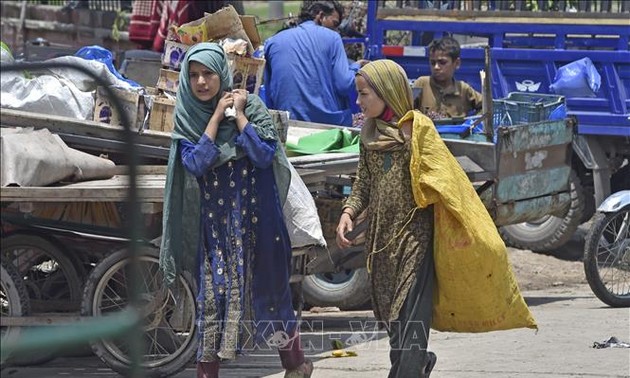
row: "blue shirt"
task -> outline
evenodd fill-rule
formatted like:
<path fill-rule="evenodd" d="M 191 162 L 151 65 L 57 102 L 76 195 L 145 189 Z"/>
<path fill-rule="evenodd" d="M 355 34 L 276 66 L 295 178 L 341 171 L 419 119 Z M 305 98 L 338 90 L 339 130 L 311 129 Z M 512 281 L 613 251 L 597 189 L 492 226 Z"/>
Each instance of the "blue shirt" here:
<path fill-rule="evenodd" d="M 354 87 L 354 76 L 360 67 L 356 63 L 349 65 L 341 38 L 338 33 L 316 24 L 312 21 L 306 21 L 296 27 L 282 31 L 267 40 L 265 44 L 265 85 L 268 108 L 289 111 L 292 119 L 337 125 L 352 126 L 352 115 L 348 95 Z"/>

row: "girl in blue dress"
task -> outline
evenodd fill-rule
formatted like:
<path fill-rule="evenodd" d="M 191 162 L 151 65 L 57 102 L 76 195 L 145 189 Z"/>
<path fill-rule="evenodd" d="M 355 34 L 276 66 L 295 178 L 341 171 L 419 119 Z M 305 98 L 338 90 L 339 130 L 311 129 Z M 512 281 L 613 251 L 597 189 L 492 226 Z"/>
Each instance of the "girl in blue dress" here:
<path fill-rule="evenodd" d="M 175 125 L 169 159 L 165 192 L 163 235 L 160 262 L 167 284 L 172 283 L 179 270 L 192 269 L 198 273 L 197 322 L 198 336 L 197 377 L 218 377 L 219 361 L 234 359 L 237 354 L 272 346 L 278 347 L 282 363 L 289 377 L 309 377 L 313 368 L 311 362 L 305 359 L 300 345 L 296 319 L 292 306 L 289 282 L 291 259 L 291 247 L 282 211 L 290 180 L 288 164 L 269 112 L 258 97 L 243 90 L 232 90 L 232 77 L 223 49 L 216 43 L 200 43 L 189 49 L 181 67 L 175 112 Z M 236 110 L 234 115 L 227 118 L 224 111 L 229 108 Z"/>

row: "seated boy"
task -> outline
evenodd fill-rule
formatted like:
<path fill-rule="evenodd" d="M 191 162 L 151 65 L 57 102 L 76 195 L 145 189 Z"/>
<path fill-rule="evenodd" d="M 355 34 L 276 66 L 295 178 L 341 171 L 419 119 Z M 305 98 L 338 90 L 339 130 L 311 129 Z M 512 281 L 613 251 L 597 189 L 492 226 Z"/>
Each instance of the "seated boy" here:
<path fill-rule="evenodd" d="M 460 54 L 461 50 L 458 42 L 453 37 L 444 37 L 430 43 L 428 47 L 431 76 L 421 76 L 413 84 L 414 92 L 418 92 L 414 101 L 414 107 L 433 119 L 465 117 L 479 113 L 482 108 L 482 95 L 465 82 L 454 80 L 454 74 L 461 64 Z"/>

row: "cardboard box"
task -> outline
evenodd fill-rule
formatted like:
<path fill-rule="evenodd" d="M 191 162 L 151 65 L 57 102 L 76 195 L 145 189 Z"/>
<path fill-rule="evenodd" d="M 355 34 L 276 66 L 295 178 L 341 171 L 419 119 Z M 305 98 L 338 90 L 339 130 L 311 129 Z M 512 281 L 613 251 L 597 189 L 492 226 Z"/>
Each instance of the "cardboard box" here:
<path fill-rule="evenodd" d="M 249 92 L 257 95 L 262 82 L 265 63 L 265 59 L 239 56 L 239 55 L 228 54 L 227 56 L 229 65 L 233 76 L 233 89 L 247 89 Z"/>
<path fill-rule="evenodd" d="M 255 51 L 262 43 L 260 35 L 257 28 L 256 16 L 248 15 L 241 15 L 240 18 L 244 29 Z"/>
<path fill-rule="evenodd" d="M 112 87 L 111 89 L 119 100 L 122 106 L 122 110 L 127 116 L 133 130 L 138 130 L 142 128 L 146 112 L 146 109 L 143 95 L 132 91 L 128 91 Z M 96 99 L 93 120 L 99 122 L 106 123 L 112 125 L 122 125 L 122 118 L 104 87 L 98 87 L 96 91 Z"/>
<path fill-rule="evenodd" d="M 242 22 L 242 19 L 231 4 L 211 14 L 205 13 L 203 19 L 207 29 L 207 39 L 210 41 L 217 41 L 225 38 L 242 39 L 248 42 L 248 54 L 250 55 L 254 53 L 254 48 L 250 39 Z M 255 18 L 254 20 L 254 27 L 255 25 Z"/>
<path fill-rule="evenodd" d="M 164 96 L 155 96 L 153 102 L 149 118 L 149 129 L 158 131 L 171 132 L 174 126 L 174 122 L 175 100 L 169 98 Z"/>
<path fill-rule="evenodd" d="M 156 87 L 161 90 L 176 93 L 179 83 L 179 72 L 177 71 L 165 69 L 161 69 L 160 73 Z"/>
<path fill-rule="evenodd" d="M 173 41 L 165 40 L 164 51 L 162 55 L 162 65 L 167 66 L 172 70 L 180 70 L 181 64 L 183 62 L 186 52 L 191 46 L 180 43 Z"/>

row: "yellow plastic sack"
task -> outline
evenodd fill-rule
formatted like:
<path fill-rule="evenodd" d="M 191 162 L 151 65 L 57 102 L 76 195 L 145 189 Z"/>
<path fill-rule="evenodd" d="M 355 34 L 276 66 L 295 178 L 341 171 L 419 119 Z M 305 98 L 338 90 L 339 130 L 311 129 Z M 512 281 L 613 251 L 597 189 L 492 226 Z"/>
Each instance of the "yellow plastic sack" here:
<path fill-rule="evenodd" d="M 418 111 L 410 111 L 399 121 L 399 125 L 408 120 L 413 120 L 411 171 L 414 197 L 418 206 L 425 207 L 434 204 L 435 223 L 434 254 L 436 279 L 432 328 L 442 331 L 467 332 L 483 332 L 525 327 L 537 329 L 537 325 L 522 296 L 508 260 L 506 248 L 491 218 L 462 168 L 441 139 L 431 120 Z"/>

